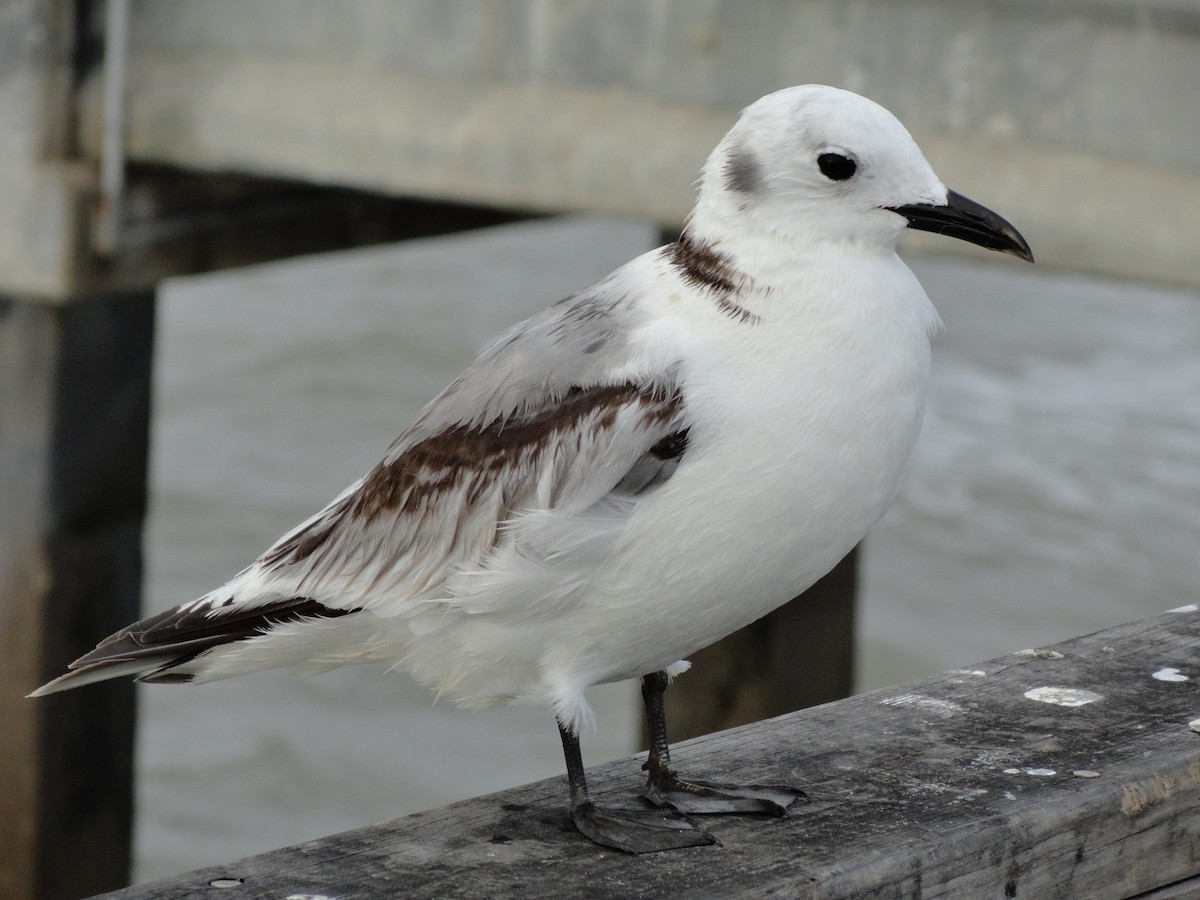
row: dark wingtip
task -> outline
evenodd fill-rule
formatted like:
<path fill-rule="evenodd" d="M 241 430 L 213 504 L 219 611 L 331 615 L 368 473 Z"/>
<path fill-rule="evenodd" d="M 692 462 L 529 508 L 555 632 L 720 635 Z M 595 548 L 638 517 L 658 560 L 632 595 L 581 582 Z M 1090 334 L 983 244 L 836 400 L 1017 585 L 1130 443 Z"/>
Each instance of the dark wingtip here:
<path fill-rule="evenodd" d="M 106 638 L 94 649 L 69 665 L 69 671 L 27 695 L 36 697 L 126 675 L 134 675 L 139 682 L 178 683 L 192 680 L 192 674 L 175 670 L 205 652 L 220 645 L 252 638 L 280 625 L 303 619 L 335 618 L 360 612 L 360 608 L 346 609 L 327 607 L 312 598 L 293 597 L 258 606 L 218 608 L 205 605 L 177 607 L 139 621 Z"/>
<path fill-rule="evenodd" d="M 83 664 L 78 661 L 72 663 L 68 672 L 50 681 L 25 696 L 28 698 L 36 698 L 102 681 L 113 679 L 126 675 L 138 676 L 142 673 L 162 665 L 172 663 L 175 658 L 171 655 L 163 655 L 155 659 L 142 658 L 138 659 L 118 658 Z"/>

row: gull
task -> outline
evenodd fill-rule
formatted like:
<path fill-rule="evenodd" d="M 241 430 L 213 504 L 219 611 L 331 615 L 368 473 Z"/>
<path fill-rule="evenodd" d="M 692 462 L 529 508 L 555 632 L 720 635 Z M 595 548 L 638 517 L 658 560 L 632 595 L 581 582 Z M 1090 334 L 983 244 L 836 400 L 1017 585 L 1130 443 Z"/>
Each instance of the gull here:
<path fill-rule="evenodd" d="M 1033 261 L 1029 246 L 1007 220 L 943 186 L 902 124 L 878 104 L 845 90 L 806 84 L 769 94 L 746 108 L 703 165 L 696 204 L 678 241 L 639 256 L 602 280 L 508 330 L 421 411 L 372 469 L 221 587 L 189 603 L 137 622 L 107 638 L 34 696 L 128 674 L 146 683 L 202 683 L 278 666 L 305 674 L 368 661 L 403 671 L 466 708 L 533 702 L 554 711 L 564 750 L 573 823 L 591 840 L 632 854 L 716 843 L 688 814 L 785 812 L 803 793 L 787 785 L 740 785 L 685 780 L 671 766 L 662 698 L 669 680 L 687 670 L 686 656 L 767 614 L 814 583 L 859 542 L 892 502 L 921 425 L 937 312 L 895 248 L 906 228 L 934 232 Z M 590 799 L 580 749 L 580 732 L 594 720 L 584 692 L 593 685 L 640 677 L 651 743 L 644 805 L 626 809 L 597 807 Z"/>

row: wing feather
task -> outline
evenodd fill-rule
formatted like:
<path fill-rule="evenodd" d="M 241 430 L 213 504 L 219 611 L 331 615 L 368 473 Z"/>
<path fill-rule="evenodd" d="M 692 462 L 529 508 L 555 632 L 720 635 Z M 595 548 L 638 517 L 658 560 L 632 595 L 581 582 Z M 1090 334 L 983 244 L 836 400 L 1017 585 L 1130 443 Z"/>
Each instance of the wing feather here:
<path fill-rule="evenodd" d="M 197 666 L 224 643 L 247 641 L 262 647 L 266 665 L 305 665 L 261 643 L 268 637 L 302 632 L 307 619 L 347 615 L 370 634 L 370 619 L 414 614 L 424 600 L 446 597 L 460 578 L 482 572 L 505 553 L 519 564 L 496 574 L 511 581 L 506 593 L 519 596 L 520 566 L 536 571 L 539 558 L 551 565 L 564 554 L 597 553 L 643 495 L 668 478 L 687 444 L 686 410 L 676 366 L 658 339 L 651 354 L 635 337 L 646 313 L 636 301 L 636 275 L 620 270 L 590 291 L 569 298 L 521 324 L 484 350 L 476 362 L 429 404 L 372 469 L 318 513 L 287 534 L 227 584 L 197 600 L 138 623 L 109 638 L 47 690 L 140 670 L 147 679 L 222 675 Z M 518 535 L 529 545 L 516 551 L 511 544 Z M 296 654 L 308 652 L 302 640 L 296 643 Z M 478 579 L 468 591 L 478 600 Z"/>
<path fill-rule="evenodd" d="M 507 522 L 531 510 L 554 510 L 564 515 L 581 513 L 615 490 L 629 494 L 647 490 L 669 477 L 687 441 L 670 448 L 686 430 L 686 412 L 675 365 L 650 364 L 638 354 L 633 336 L 639 323 L 638 308 L 619 271 L 590 291 L 568 298 L 510 331 L 484 350 L 477 361 L 426 407 L 415 422 L 363 478 L 306 523 L 280 540 L 227 587 L 228 598 L 250 603 L 252 595 L 304 594 L 332 607 L 369 609 L 381 615 L 398 614 L 412 602 L 438 594 L 451 574 L 483 564 L 502 542 Z"/>
<path fill-rule="evenodd" d="M 452 572 L 481 565 L 496 549 L 510 520 L 534 510 L 554 510 L 564 516 L 579 515 L 603 499 L 636 471 L 638 475 L 625 491 L 632 496 L 652 486 L 665 464 L 651 452 L 665 439 L 681 430 L 682 399 L 676 387 L 628 383 L 571 388 L 564 398 L 521 416 L 492 422 L 483 427 L 458 425 L 431 436 L 375 466 L 351 493 L 345 495 L 311 524 L 273 547 L 257 563 L 266 593 L 297 591 L 335 607 L 360 607 L 384 614 L 402 604 L 437 592 Z"/>

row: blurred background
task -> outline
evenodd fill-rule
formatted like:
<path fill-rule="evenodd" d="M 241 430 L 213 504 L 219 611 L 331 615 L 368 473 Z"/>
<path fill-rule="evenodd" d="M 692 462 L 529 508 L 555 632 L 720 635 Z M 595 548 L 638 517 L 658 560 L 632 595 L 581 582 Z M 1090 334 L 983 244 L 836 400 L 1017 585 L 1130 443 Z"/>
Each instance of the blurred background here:
<path fill-rule="evenodd" d="M 1200 2 L 1161 0 L 846 2 L 607 0 L 85 2 L 9 0 L 0 9 L 0 715 L 0 839 L 0 896 L 68 897 L 212 864 L 562 772 L 552 718 L 539 709 L 460 713 L 400 675 L 350 669 L 304 680 L 273 673 L 198 688 L 139 687 L 124 685 L 93 687 L 35 702 L 22 697 L 115 628 L 214 588 L 367 469 L 411 418 L 498 331 L 662 242 L 686 217 L 698 166 L 743 105 L 780 86 L 815 81 L 850 88 L 885 104 L 908 126 L 945 183 L 1009 217 L 1035 248 L 1035 268 L 916 234 L 903 252 L 942 314 L 926 425 L 901 497 L 819 604 L 821 621 L 782 618 L 677 683 L 715 727 L 736 717 L 704 706 L 713 689 L 746 717 L 891 684 L 1077 635 L 1195 601 L 1200 570 L 1200 112 Z M 633 752 L 640 738 L 635 684 L 596 690 L 600 729 L 583 740 L 589 764 Z M 736 669 L 746 647 L 769 648 L 768 685 Z M 737 696 L 737 678 L 753 683 L 754 697 Z"/>

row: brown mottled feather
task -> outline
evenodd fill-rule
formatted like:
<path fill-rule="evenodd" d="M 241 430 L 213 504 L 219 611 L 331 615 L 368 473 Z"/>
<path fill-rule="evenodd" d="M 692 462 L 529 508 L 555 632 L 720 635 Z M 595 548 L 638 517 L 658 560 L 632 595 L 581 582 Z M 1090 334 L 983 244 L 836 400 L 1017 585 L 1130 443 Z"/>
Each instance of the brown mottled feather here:
<path fill-rule="evenodd" d="M 689 231 L 685 231 L 678 240 L 664 248 L 668 260 L 679 272 L 684 281 L 696 288 L 712 294 L 719 309 L 735 320 L 745 323 L 757 323 L 760 318 L 736 301 L 737 295 L 749 285 L 749 277 L 733 265 L 731 258 L 711 245 L 698 240 Z"/>
<path fill-rule="evenodd" d="M 504 470 L 514 468 L 520 461 L 542 451 L 588 416 L 592 430 L 609 430 L 621 408 L 638 407 L 645 429 L 660 429 L 669 424 L 681 411 L 682 399 L 679 392 L 628 382 L 619 384 L 570 388 L 560 402 L 543 407 L 526 416 L 494 421 L 480 429 L 458 424 L 432 435 L 373 467 L 356 490 L 344 496 L 328 515 L 286 538 L 265 554 L 262 561 L 269 566 L 296 564 L 317 553 L 339 528 L 353 521 L 364 525 L 386 515 L 414 515 L 433 506 L 440 496 L 471 480 L 469 498 L 476 498 Z M 658 459 L 665 459 L 661 440 L 647 451 Z"/>

